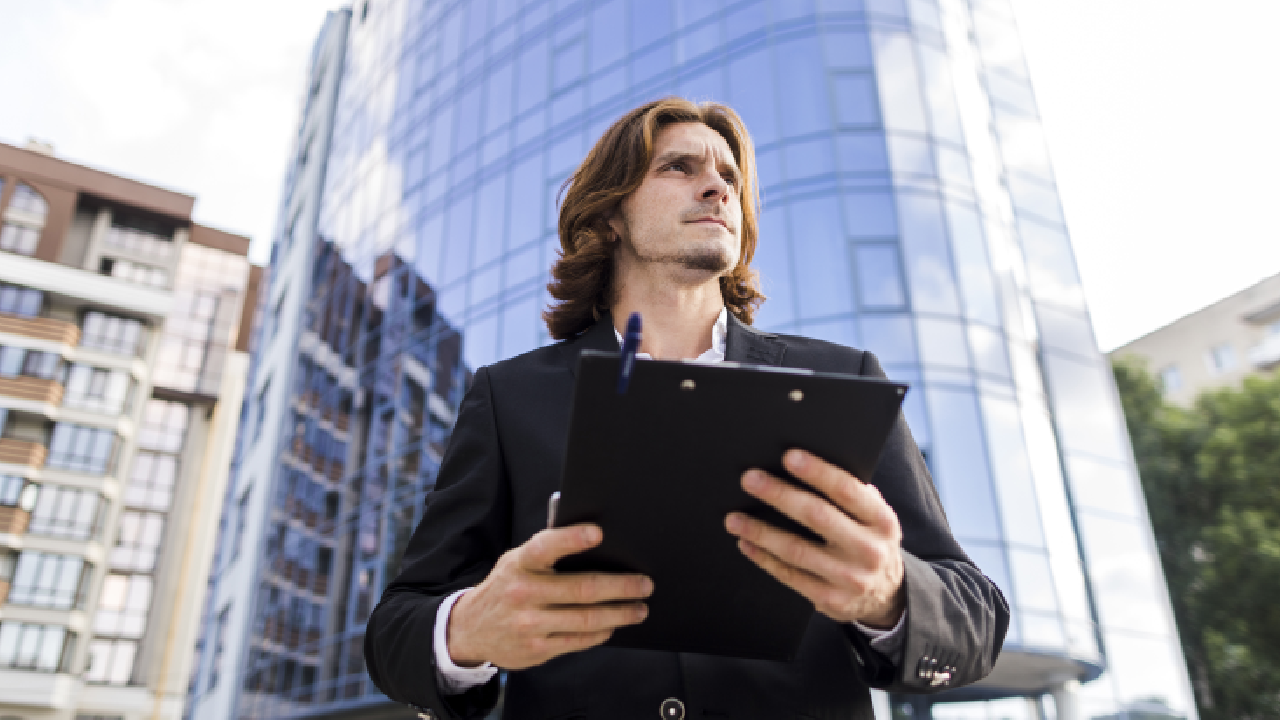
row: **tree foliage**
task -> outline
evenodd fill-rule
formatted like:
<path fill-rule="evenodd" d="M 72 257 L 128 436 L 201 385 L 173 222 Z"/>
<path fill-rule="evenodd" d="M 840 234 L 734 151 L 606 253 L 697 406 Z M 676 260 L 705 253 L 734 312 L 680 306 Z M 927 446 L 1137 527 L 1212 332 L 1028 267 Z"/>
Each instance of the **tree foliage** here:
<path fill-rule="evenodd" d="M 1202 720 L 1245 720 L 1280 719 L 1280 374 L 1246 378 L 1243 386 L 1203 393 L 1189 410 L 1164 401 L 1158 385 L 1139 361 L 1124 357 L 1113 364 L 1149 510 Z"/>

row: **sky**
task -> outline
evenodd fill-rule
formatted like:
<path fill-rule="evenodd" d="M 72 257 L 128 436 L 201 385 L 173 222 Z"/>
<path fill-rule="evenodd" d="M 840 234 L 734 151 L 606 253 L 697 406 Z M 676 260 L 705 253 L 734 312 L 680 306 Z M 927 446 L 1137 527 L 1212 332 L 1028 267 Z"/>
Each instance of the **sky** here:
<path fill-rule="evenodd" d="M 1280 66 L 1280 1 L 1263 0 L 1013 0 L 1099 345 L 1108 351 L 1280 271 L 1280 86 L 1274 74 Z M 197 222 L 250 236 L 254 261 L 267 260 L 285 167 L 296 127 L 309 51 L 328 11 L 344 3 L 327 0 L 0 0 L 0 141 L 21 145 L 30 137 L 52 142 L 59 157 L 197 196 Z"/>

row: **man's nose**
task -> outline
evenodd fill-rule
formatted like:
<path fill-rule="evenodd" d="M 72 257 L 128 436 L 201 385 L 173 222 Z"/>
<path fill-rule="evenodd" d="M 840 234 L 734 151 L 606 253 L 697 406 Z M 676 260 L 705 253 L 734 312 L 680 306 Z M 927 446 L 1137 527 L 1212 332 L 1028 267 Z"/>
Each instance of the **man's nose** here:
<path fill-rule="evenodd" d="M 714 199 L 718 199 L 722 201 L 727 200 L 728 190 L 728 184 L 725 180 L 718 172 L 712 171 L 708 179 L 701 196 L 703 200 Z"/>

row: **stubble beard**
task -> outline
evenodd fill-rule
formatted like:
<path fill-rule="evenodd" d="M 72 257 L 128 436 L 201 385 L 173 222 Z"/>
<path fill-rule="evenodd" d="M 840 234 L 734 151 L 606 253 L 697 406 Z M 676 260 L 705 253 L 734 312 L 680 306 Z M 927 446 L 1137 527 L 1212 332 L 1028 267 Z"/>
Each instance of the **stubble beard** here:
<path fill-rule="evenodd" d="M 730 270 L 728 254 L 724 248 L 716 247 L 691 248 L 669 253 L 645 253 L 636 248 L 636 257 L 642 263 L 672 265 L 684 270 L 710 274 L 720 275 Z"/>

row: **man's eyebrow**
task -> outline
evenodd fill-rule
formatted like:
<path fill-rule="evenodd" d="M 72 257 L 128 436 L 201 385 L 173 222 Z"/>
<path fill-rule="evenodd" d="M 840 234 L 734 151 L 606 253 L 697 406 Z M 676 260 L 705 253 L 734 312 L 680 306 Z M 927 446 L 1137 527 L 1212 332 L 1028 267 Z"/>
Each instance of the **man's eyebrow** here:
<path fill-rule="evenodd" d="M 654 165 L 661 165 L 678 160 L 688 160 L 698 162 L 702 162 L 702 154 L 684 150 L 670 150 L 655 158 Z M 730 163 L 726 166 L 734 173 L 735 177 L 740 178 L 742 174 L 739 168 L 734 163 Z"/>

